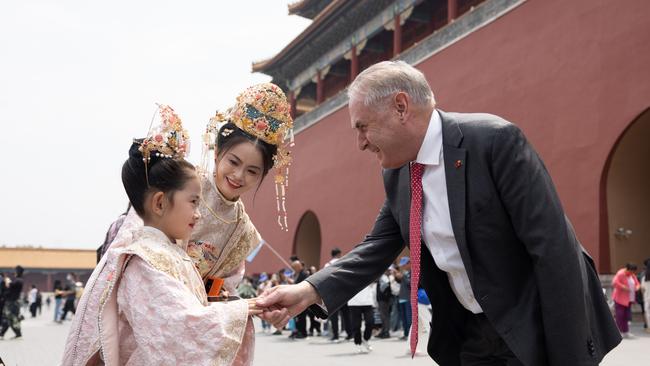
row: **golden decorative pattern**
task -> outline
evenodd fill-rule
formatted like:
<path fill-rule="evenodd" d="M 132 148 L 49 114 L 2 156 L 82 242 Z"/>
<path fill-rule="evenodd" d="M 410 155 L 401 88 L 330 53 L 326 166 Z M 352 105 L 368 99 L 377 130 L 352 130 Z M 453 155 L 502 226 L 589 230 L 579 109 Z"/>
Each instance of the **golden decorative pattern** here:
<path fill-rule="evenodd" d="M 243 232 L 239 239 L 230 251 L 226 260 L 224 260 L 221 266 L 224 273 L 230 273 L 242 263 L 248 255 L 260 242 L 260 238 L 257 231 L 250 221 L 246 221 Z"/>
<path fill-rule="evenodd" d="M 235 104 L 226 115 L 218 111 L 208 124 L 204 138 L 204 150 L 202 156 L 204 164 L 207 160 L 208 152 L 211 148 L 210 137 L 218 133 L 221 123 L 230 121 L 247 134 L 277 147 L 277 152 L 273 155 L 274 166 L 276 173 L 274 178 L 276 194 L 278 217 L 278 223 L 282 230 L 288 231 L 288 225 L 286 205 L 286 191 L 288 187 L 289 169 L 292 159 L 289 149 L 294 146 L 293 121 L 291 114 L 291 107 L 282 89 L 272 83 L 262 83 L 247 88 L 238 96 Z M 221 132 L 222 136 L 228 137 L 233 131 L 226 129 Z"/>
<path fill-rule="evenodd" d="M 158 108 L 161 124 L 154 129 L 148 132 L 147 138 L 142 141 L 139 150 L 142 154 L 145 162 L 150 161 L 151 154 L 154 153 L 160 157 L 173 158 L 180 159 L 185 157 L 189 149 L 189 139 L 187 131 L 182 126 L 181 120 L 170 106 L 158 104 Z"/>
<path fill-rule="evenodd" d="M 241 345 L 241 340 L 247 324 L 248 318 L 240 316 L 235 316 L 228 322 L 224 322 L 224 334 L 229 335 L 237 335 L 236 338 L 223 337 L 223 346 L 219 351 L 217 355 L 217 359 L 214 365 L 230 365 L 235 357 Z"/>

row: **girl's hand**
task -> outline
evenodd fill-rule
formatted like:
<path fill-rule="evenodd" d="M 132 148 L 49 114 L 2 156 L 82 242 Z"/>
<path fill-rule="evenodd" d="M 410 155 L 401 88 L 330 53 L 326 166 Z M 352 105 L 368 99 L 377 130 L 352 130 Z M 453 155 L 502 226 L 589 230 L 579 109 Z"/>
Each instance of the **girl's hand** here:
<path fill-rule="evenodd" d="M 256 304 L 256 302 L 257 298 L 256 298 L 245 299 L 248 303 L 248 315 L 251 316 L 258 315 L 262 313 L 263 312 L 263 308 L 259 308 Z"/>

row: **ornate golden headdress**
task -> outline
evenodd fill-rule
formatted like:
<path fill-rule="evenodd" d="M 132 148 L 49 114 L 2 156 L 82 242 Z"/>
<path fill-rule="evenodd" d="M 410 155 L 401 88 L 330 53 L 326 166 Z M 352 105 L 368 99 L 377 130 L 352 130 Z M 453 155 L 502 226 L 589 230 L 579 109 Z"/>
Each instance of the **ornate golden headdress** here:
<path fill-rule="evenodd" d="M 288 231 L 287 214 L 285 203 L 286 191 L 288 187 L 288 177 L 291 160 L 289 148 L 294 146 L 293 127 L 293 120 L 290 113 L 291 109 L 283 90 L 273 83 L 262 83 L 250 87 L 245 90 L 237 97 L 235 105 L 226 114 L 217 112 L 208 124 L 204 138 L 204 149 L 203 160 L 208 161 L 207 151 L 214 147 L 218 132 L 223 123 L 230 122 L 246 133 L 267 143 L 277 147 L 277 152 L 273 158 L 276 171 L 275 179 L 278 216 L 278 223 L 283 230 Z M 228 134 L 233 131 L 223 131 L 222 134 Z"/>
<path fill-rule="evenodd" d="M 148 184 L 148 165 L 151 160 L 152 152 L 157 157 L 166 158 L 183 159 L 189 152 L 189 139 L 187 131 L 182 126 L 181 120 L 171 107 L 167 105 L 156 104 L 158 105 L 157 113 L 160 119 L 160 124 L 152 128 L 153 123 L 156 116 L 152 119 L 147 136 L 140 144 L 139 150 L 142 154 L 145 165 L 146 178 Z"/>

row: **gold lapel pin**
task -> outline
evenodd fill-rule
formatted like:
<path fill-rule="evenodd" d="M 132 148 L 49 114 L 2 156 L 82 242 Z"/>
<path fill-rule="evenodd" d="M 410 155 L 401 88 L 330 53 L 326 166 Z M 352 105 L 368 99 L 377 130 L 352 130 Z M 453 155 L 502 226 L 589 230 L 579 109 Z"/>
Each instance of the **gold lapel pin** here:
<path fill-rule="evenodd" d="M 458 170 L 458 168 L 462 167 L 462 162 L 461 160 L 457 160 L 455 163 L 455 166 Z"/>

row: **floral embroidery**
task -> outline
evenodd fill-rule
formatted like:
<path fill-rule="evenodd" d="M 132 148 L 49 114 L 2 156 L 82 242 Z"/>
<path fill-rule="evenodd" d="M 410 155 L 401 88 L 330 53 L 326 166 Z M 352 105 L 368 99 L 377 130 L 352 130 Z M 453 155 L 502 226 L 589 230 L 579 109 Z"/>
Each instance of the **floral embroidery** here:
<path fill-rule="evenodd" d="M 202 173 L 201 178 L 202 191 L 205 203 L 211 205 L 212 210 L 220 216 L 228 218 L 239 217 L 239 219 L 230 221 L 219 220 L 213 217 L 206 207 L 202 203 L 200 210 L 203 218 L 194 229 L 187 251 L 203 279 L 209 276 L 225 277 L 241 263 L 260 240 L 259 234 L 245 213 L 242 201 L 228 201 L 219 194 L 211 179 L 206 175 Z"/>
<path fill-rule="evenodd" d="M 234 316 L 230 321 L 224 323 L 224 334 L 238 335 L 234 338 L 228 339 L 224 337 L 223 341 L 223 345 L 219 350 L 217 356 L 217 361 L 213 365 L 230 365 L 235 357 L 241 345 L 241 341 L 247 325 L 248 319 L 246 316 L 240 316 L 242 311 L 247 312 L 247 304 L 245 308 L 236 302 L 232 302 L 233 307 L 238 306 L 239 315 Z M 241 301 L 242 305 L 246 303 L 245 301 Z"/>
<path fill-rule="evenodd" d="M 259 235 L 250 221 L 247 221 L 245 227 L 241 236 L 229 253 L 227 258 L 223 262 L 221 266 L 223 273 L 230 273 L 241 264 L 247 256 L 256 246 L 260 240 Z"/>

